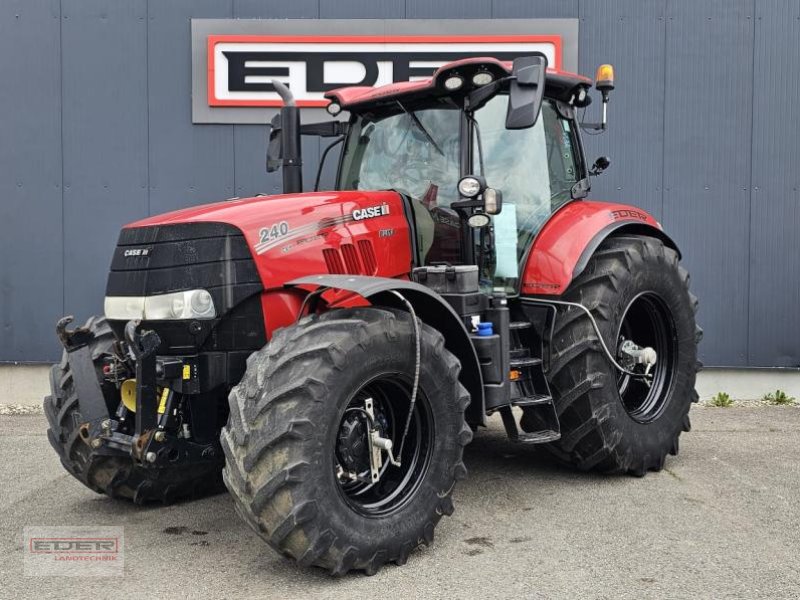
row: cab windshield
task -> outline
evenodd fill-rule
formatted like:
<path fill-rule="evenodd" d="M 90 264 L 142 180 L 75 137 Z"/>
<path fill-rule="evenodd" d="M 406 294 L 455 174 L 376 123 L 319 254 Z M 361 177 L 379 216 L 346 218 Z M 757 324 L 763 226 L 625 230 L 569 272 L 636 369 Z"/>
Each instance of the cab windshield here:
<path fill-rule="evenodd" d="M 571 121 L 560 115 L 554 102 L 545 99 L 540 117 L 533 128 L 510 131 L 504 127 L 508 97 L 500 93 L 475 113 L 483 155 L 483 174 L 479 159 L 477 134 L 472 139 L 474 163 L 470 172 L 482 174 L 488 185 L 503 192 L 504 205 L 501 214 L 493 217 L 492 236 L 475 235 L 476 255 L 480 256 L 481 278 L 484 286 L 501 287 L 513 292 L 518 285 L 520 262 L 533 239 L 551 214 L 571 198 L 571 187 L 585 175 L 578 172 L 578 147 Z M 458 199 L 457 184 L 461 174 L 459 149 L 462 112 L 454 108 L 437 106 L 413 111 L 398 107 L 395 115 L 358 115 L 352 125 L 344 148 L 338 186 L 342 190 L 392 189 L 411 198 L 417 229 L 418 244 L 423 263 L 448 262 L 456 264 L 462 261 L 462 215 L 449 207 Z"/>
<path fill-rule="evenodd" d="M 374 118 L 365 115 L 357 120 L 351 129 L 345 146 L 339 187 L 346 190 L 393 189 L 419 201 L 432 186 L 436 186 L 438 202 L 447 205 L 458 199 L 456 187 L 459 177 L 459 133 L 460 111 L 453 108 L 428 108 L 423 110 L 403 111 L 391 116 Z"/>

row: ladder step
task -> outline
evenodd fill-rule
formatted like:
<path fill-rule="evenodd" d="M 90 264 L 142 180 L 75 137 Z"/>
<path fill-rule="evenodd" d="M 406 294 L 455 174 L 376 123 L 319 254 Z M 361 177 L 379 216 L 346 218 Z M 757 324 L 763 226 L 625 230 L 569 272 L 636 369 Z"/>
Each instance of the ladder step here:
<path fill-rule="evenodd" d="M 530 356 L 530 351 L 526 348 L 518 348 L 510 350 L 509 354 L 511 359 L 520 358 L 526 358 Z"/>
<path fill-rule="evenodd" d="M 523 368 L 539 365 L 543 362 L 540 358 L 530 357 L 521 357 L 519 358 L 511 358 L 510 363 L 511 368 Z"/>
<path fill-rule="evenodd" d="M 522 407 L 552 404 L 552 397 L 548 395 L 534 395 L 516 400 L 511 403 L 515 406 Z"/>
<path fill-rule="evenodd" d="M 527 321 L 513 321 L 509 323 L 509 329 L 514 330 L 520 330 L 529 328 L 531 325 L 531 323 Z"/>
<path fill-rule="evenodd" d="M 513 442 L 522 443 L 545 443 L 555 441 L 560 439 L 561 435 L 559 432 L 550 430 L 546 430 L 533 433 L 521 433 L 515 438 L 511 438 Z"/>

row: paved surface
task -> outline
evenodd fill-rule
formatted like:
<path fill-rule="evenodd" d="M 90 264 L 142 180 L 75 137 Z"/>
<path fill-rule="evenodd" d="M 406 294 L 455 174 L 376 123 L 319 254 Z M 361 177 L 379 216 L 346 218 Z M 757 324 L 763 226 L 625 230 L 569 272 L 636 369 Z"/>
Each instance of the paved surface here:
<path fill-rule="evenodd" d="M 0 598 L 52 597 L 119 598 L 193 597 L 200 598 L 391 598 L 436 597 L 691 598 L 752 597 L 793 598 L 800 596 L 800 407 L 718 408 L 693 409 L 694 430 L 682 438 L 680 456 L 669 460 L 665 471 L 641 479 L 587 475 L 558 467 L 533 448 L 511 445 L 497 421 L 468 448 L 469 477 L 456 491 L 456 513 L 439 524 L 434 545 L 415 552 L 405 567 L 388 566 L 372 578 L 357 574 L 334 580 L 321 571 L 300 569 L 271 551 L 239 521 L 226 495 L 177 506 L 141 509 L 95 495 L 65 474 L 48 444 L 42 416 L 0 417 Z M 31 578 L 22 576 L 22 527 L 28 525 L 95 525 L 125 525 L 126 574 L 122 581 L 94 578 Z"/>

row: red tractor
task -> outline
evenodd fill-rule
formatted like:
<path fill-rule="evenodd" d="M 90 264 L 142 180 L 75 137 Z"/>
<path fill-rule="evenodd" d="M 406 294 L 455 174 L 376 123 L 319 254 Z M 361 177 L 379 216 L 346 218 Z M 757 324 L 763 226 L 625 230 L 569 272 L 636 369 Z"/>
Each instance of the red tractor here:
<path fill-rule="evenodd" d="M 94 491 L 138 503 L 172 501 L 228 488 L 243 519 L 275 549 L 305 565 L 316 565 L 340 574 L 356 568 L 372 574 L 387 561 L 402 564 L 418 545 L 431 543 L 438 519 L 453 512 L 454 483 L 467 475 L 462 451 L 489 416 L 498 412 L 512 441 L 539 445 L 577 469 L 638 475 L 662 468 L 667 454 L 677 454 L 679 435 L 687 430 L 697 368 L 696 302 L 676 246 L 652 216 L 632 206 L 586 200 L 591 178 L 609 165 L 604 157 L 588 167 L 579 135 L 582 128 L 605 129 L 605 108 L 614 78 L 609 65 L 597 70 L 603 106 L 602 124 L 586 125 L 576 116 L 590 101 L 591 79 L 547 68 L 543 54 L 504 63 L 488 57 L 446 63 L 427 80 L 329 91 L 329 114 L 349 111 L 350 119 L 302 125 L 288 88 L 273 81 L 285 104 L 271 126 L 267 170 L 283 169 L 284 195 L 229 200 L 148 218 L 123 227 L 111 264 L 103 315 L 72 331 L 67 316 L 56 327 L 66 353 L 51 375 L 52 395 L 45 399 L 50 441 L 68 472 Z M 342 147 L 334 191 L 302 192 L 301 135 L 329 136 Z"/>

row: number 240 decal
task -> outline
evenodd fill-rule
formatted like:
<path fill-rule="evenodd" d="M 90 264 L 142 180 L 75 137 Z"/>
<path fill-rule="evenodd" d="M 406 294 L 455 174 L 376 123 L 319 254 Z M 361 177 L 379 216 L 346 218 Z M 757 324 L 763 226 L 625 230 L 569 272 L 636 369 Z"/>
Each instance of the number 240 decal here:
<path fill-rule="evenodd" d="M 261 228 L 259 232 L 260 239 L 260 243 L 264 243 L 275 240 L 288 234 L 289 230 L 289 225 L 285 220 L 270 226 Z"/>

